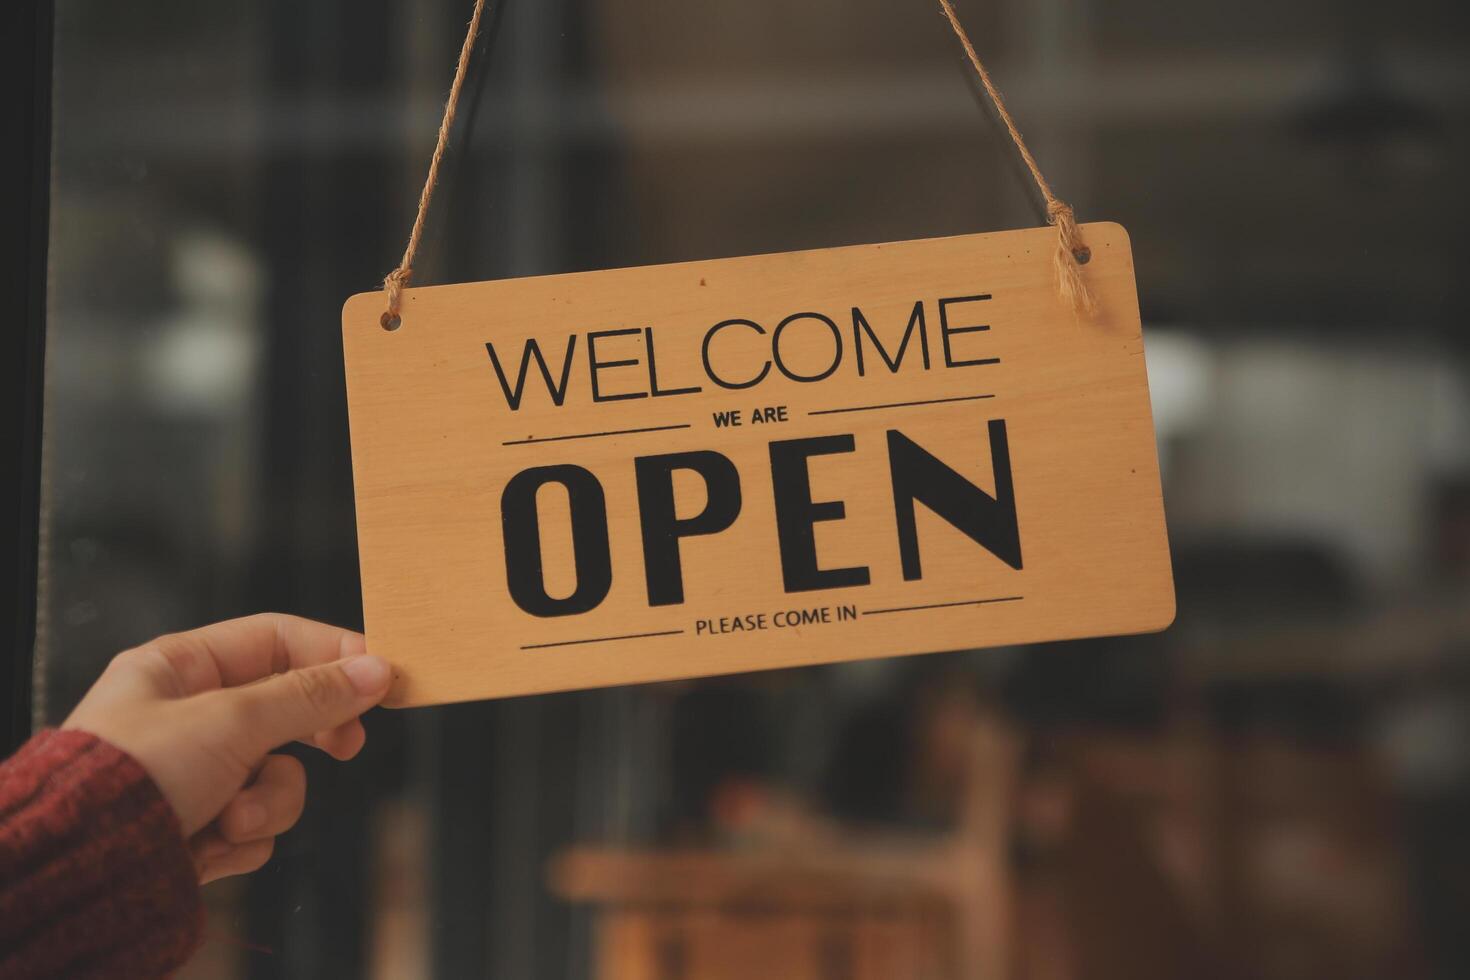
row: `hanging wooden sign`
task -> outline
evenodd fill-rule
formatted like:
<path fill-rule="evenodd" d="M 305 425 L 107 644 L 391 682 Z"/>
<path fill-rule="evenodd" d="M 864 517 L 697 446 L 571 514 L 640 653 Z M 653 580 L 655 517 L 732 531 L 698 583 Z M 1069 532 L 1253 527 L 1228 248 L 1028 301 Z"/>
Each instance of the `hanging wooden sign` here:
<path fill-rule="evenodd" d="M 1163 629 L 1175 610 L 1130 245 L 1120 225 L 1083 225 L 1095 314 L 1080 318 L 1057 296 L 1052 228 L 403 290 L 400 329 L 385 330 L 381 292 L 351 297 L 343 315 L 365 621 L 369 647 L 400 670 L 389 704 L 414 705 L 894 655 Z"/>

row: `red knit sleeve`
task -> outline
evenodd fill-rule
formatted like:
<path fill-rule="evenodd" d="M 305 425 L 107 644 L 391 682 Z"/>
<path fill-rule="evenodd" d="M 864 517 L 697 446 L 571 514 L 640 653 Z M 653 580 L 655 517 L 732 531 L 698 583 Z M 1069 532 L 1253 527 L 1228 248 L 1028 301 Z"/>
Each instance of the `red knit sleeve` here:
<path fill-rule="evenodd" d="M 38 734 L 0 768 L 0 980 L 63 977 L 159 977 L 179 967 L 195 948 L 204 924 L 197 877 L 175 814 L 142 767 L 123 752 L 85 732 L 48 730 Z"/>

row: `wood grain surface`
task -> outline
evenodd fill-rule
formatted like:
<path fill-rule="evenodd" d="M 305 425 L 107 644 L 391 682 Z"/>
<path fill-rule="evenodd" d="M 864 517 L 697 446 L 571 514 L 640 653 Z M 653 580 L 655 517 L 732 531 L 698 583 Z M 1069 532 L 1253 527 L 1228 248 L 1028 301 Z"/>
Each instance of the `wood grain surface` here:
<path fill-rule="evenodd" d="M 1050 228 L 406 290 L 400 329 L 381 327 L 382 293 L 354 295 L 342 312 L 364 608 L 369 647 L 399 671 L 389 703 L 406 706 L 914 653 L 1161 630 L 1174 619 L 1174 598 L 1130 244 L 1118 224 L 1084 225 L 1092 256 L 1085 273 L 1101 307 L 1095 318 L 1080 321 L 1056 296 Z"/>

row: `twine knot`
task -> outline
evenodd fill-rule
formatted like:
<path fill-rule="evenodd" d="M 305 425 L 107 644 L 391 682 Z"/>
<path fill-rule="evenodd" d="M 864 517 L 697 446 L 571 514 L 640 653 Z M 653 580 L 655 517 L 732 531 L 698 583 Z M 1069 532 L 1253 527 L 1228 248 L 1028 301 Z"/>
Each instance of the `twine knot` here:
<path fill-rule="evenodd" d="M 1095 300 L 1085 282 L 1080 266 L 1090 262 L 1091 250 L 1084 244 L 1071 207 L 1063 201 L 1052 199 L 1047 206 L 1048 219 L 1058 230 L 1058 247 L 1054 258 L 1059 288 L 1063 296 L 1077 312 L 1091 314 L 1096 310 Z"/>
<path fill-rule="evenodd" d="M 395 330 L 400 324 L 400 316 L 402 292 L 411 280 L 413 269 L 408 266 L 400 266 L 388 274 L 383 281 L 383 286 L 387 308 L 380 319 L 382 327 L 387 330 Z"/>
<path fill-rule="evenodd" d="M 1059 236 L 1065 246 L 1074 256 L 1079 264 L 1086 264 L 1090 259 L 1090 250 L 1083 244 L 1073 209 L 1064 201 L 1053 199 L 1048 202 L 1047 209 L 1048 222 L 1057 228 Z"/>
<path fill-rule="evenodd" d="M 1071 208 L 1062 202 L 1054 202 L 1048 207 L 1049 217 L 1058 232 L 1057 247 L 1054 256 L 1054 264 L 1059 290 L 1063 298 L 1077 313 L 1090 315 L 1096 311 L 1096 302 L 1083 277 L 1081 266 L 1091 259 L 1090 249 L 1082 242 L 1080 232 Z"/>

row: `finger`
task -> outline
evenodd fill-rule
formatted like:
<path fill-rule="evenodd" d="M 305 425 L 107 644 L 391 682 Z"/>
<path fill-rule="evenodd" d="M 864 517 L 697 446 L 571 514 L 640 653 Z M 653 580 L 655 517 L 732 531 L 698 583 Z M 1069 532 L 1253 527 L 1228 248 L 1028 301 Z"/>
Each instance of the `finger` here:
<path fill-rule="evenodd" d="M 227 708 L 222 714 L 235 728 L 228 736 L 262 755 L 285 743 L 344 725 L 380 701 L 387 692 L 392 673 L 389 665 L 377 656 L 363 655 L 331 663 L 289 671 L 243 687 L 216 692 L 208 697 L 220 698 Z"/>
<path fill-rule="evenodd" d="M 359 721 L 355 719 L 335 728 L 314 733 L 300 740 L 301 744 L 316 748 L 342 761 L 353 756 L 360 747 L 365 738 Z"/>
<path fill-rule="evenodd" d="M 227 875 L 241 873 L 242 867 L 250 858 L 258 856 L 247 851 L 243 856 L 239 852 L 241 846 L 233 844 L 222 837 L 216 825 L 212 824 L 190 838 L 188 844 L 191 856 L 201 883 L 205 883 Z"/>
<path fill-rule="evenodd" d="M 161 637 L 139 649 L 141 654 L 159 658 L 172 674 L 174 694 L 182 696 L 219 688 L 243 685 L 290 669 L 312 666 L 364 653 L 364 636 L 353 631 L 297 617 L 280 614 L 260 614 Z"/>
<path fill-rule="evenodd" d="M 224 877 L 247 873 L 257 870 L 267 862 L 273 853 L 274 839 L 269 838 L 238 845 L 232 845 L 216 838 L 210 842 L 210 846 L 196 852 L 195 861 L 200 883 L 205 884 Z"/>
<path fill-rule="evenodd" d="M 188 845 L 191 857 L 201 877 L 205 868 L 231 852 L 234 848 L 233 844 L 223 839 L 217 827 L 211 824 L 189 838 Z"/>
<path fill-rule="evenodd" d="M 299 760 L 285 755 L 269 755 L 253 781 L 238 793 L 224 808 L 215 823 L 221 837 L 234 845 L 276 836 L 290 829 L 300 817 L 305 803 L 306 781 L 305 768 Z"/>
<path fill-rule="evenodd" d="M 338 761 L 346 761 L 356 756 L 365 744 L 366 737 L 364 728 L 359 720 L 354 719 L 333 729 L 315 733 L 303 741 L 319 749 Z"/>

